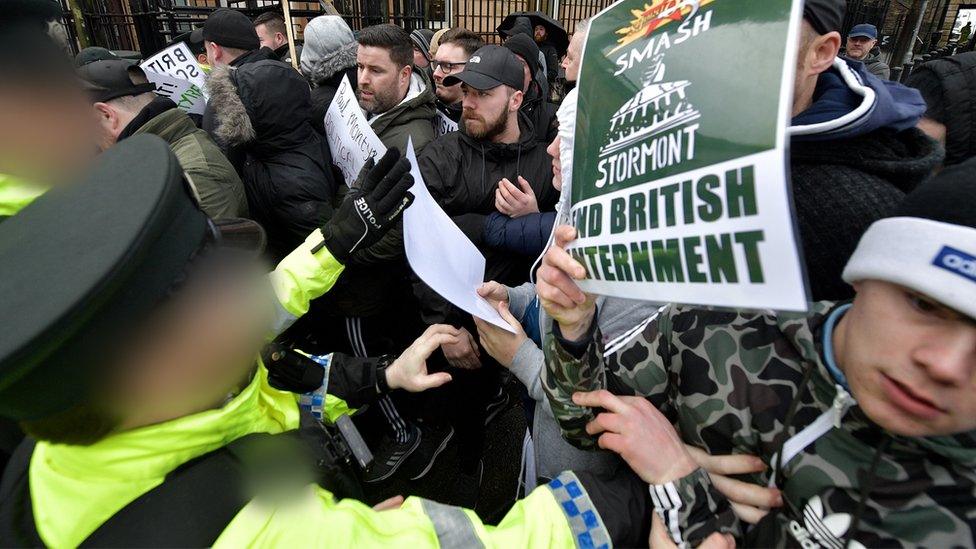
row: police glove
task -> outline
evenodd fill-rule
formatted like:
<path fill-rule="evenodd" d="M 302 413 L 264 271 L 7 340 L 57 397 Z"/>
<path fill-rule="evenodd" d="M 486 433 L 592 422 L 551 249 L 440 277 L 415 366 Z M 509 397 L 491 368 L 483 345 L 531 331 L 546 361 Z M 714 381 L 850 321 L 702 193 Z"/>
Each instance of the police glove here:
<path fill-rule="evenodd" d="M 333 216 L 321 229 L 324 239 L 323 243 L 340 263 L 346 264 L 351 255 L 358 250 L 367 248 L 380 240 L 415 197 L 407 190 L 414 184 L 409 162 L 401 157 L 398 149 L 391 147 L 377 163 L 371 157 L 365 164 L 353 186 Z M 321 248 L 321 244 L 311 251 L 316 252 Z"/>

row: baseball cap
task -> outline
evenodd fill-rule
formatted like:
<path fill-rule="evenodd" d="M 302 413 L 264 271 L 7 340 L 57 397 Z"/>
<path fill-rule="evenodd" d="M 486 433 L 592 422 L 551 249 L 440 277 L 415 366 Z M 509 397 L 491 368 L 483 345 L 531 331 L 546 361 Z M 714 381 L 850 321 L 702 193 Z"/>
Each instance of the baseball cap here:
<path fill-rule="evenodd" d="M 237 11 L 227 8 L 219 8 L 210 14 L 203 26 L 202 35 L 204 40 L 213 42 L 221 46 L 246 50 L 253 50 L 259 47 L 260 43 L 252 22 L 248 17 Z"/>
<path fill-rule="evenodd" d="M 121 60 L 121 58 L 113 52 L 105 48 L 97 46 L 83 48 L 75 57 L 74 62 L 75 67 L 81 67 L 96 61 L 113 60 Z M 131 65 L 135 61 L 130 61 Z"/>
<path fill-rule="evenodd" d="M 134 135 L 100 155 L 92 171 L 75 184 L 52 189 L 0 226 L 0 264 L 18 266 L 0 271 L 0 318 L 5 332 L 0 341 L 0 416 L 18 420 L 40 419 L 69 409 L 89 396 L 93 378 L 97 379 L 109 350 L 118 346 L 121 332 L 147 319 L 179 283 L 204 248 L 231 255 L 223 241 L 223 230 L 203 213 L 178 161 L 165 141 L 154 135 Z M 254 249 L 263 243 L 263 231 L 254 221 L 236 220 L 231 238 L 238 251 L 246 233 Z"/>
<path fill-rule="evenodd" d="M 472 57 L 468 60 L 464 70 L 458 74 L 449 76 L 444 79 L 444 86 L 451 86 L 461 82 L 479 90 L 490 90 L 503 84 L 521 91 L 524 82 L 522 64 L 509 49 L 496 45 L 487 45 L 477 50 Z"/>
<path fill-rule="evenodd" d="M 146 76 L 142 69 L 126 60 L 117 59 L 109 60 L 93 61 L 78 68 L 77 72 L 83 81 L 84 86 L 94 102 L 104 102 L 120 97 L 141 94 L 157 90 L 155 84 L 147 81 Z M 134 83 L 133 77 L 137 78 L 140 83 Z"/>
<path fill-rule="evenodd" d="M 877 28 L 871 24 L 859 24 L 854 26 L 849 34 L 849 37 L 863 37 L 873 39 L 877 39 Z"/>
<path fill-rule="evenodd" d="M 818 33 L 822 35 L 827 33 L 836 31 L 838 32 L 842 29 L 847 7 L 847 0 L 805 0 L 804 3 L 803 13 L 804 19 L 808 21 Z"/>

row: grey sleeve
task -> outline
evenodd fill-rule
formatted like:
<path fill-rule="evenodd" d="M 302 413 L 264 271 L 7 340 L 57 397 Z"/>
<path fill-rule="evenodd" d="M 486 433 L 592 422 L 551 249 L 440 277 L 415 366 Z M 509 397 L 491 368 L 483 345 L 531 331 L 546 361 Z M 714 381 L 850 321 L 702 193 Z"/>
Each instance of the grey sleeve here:
<path fill-rule="evenodd" d="M 526 388 L 529 395 L 533 400 L 545 406 L 548 414 L 553 415 L 548 406 L 541 382 L 541 374 L 544 364 L 544 353 L 531 339 L 526 339 L 515 353 L 510 370 Z"/>
<path fill-rule="evenodd" d="M 526 310 L 532 302 L 536 295 L 536 289 L 534 284 L 529 281 L 517 287 L 511 287 L 508 289 L 509 309 L 514 316 L 521 321 L 525 314 Z"/>

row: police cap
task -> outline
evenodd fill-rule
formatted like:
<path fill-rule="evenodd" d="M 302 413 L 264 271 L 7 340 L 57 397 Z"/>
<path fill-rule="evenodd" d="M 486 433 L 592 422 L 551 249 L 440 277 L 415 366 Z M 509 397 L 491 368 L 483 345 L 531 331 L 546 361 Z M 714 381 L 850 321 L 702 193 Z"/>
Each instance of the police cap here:
<path fill-rule="evenodd" d="M 0 225 L 0 345 L 0 415 L 17 420 L 39 419 L 68 410 L 85 398 L 110 345 L 119 345 L 118 336 L 128 327 L 145 319 L 170 291 L 201 247 L 222 239 L 221 229 L 201 211 L 192 189 L 168 145 L 157 136 L 141 135 L 126 139 L 102 155 L 96 167 L 78 183 L 55 188 Z M 255 223 L 238 220 L 234 225 L 236 246 L 243 240 L 256 249 L 263 245 L 263 230 Z"/>

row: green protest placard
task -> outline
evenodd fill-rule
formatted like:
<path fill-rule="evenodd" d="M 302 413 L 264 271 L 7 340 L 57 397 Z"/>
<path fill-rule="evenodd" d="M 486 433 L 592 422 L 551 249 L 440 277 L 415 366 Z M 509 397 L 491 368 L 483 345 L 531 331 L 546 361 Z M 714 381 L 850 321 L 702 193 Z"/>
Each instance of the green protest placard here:
<path fill-rule="evenodd" d="M 572 221 L 581 236 L 569 250 L 587 268 L 586 292 L 655 301 L 734 307 L 806 310 L 807 294 L 795 236 L 785 148 L 792 98 L 793 74 L 802 0 L 623 0 L 602 11 L 591 23 L 582 61 L 571 189 Z"/>

